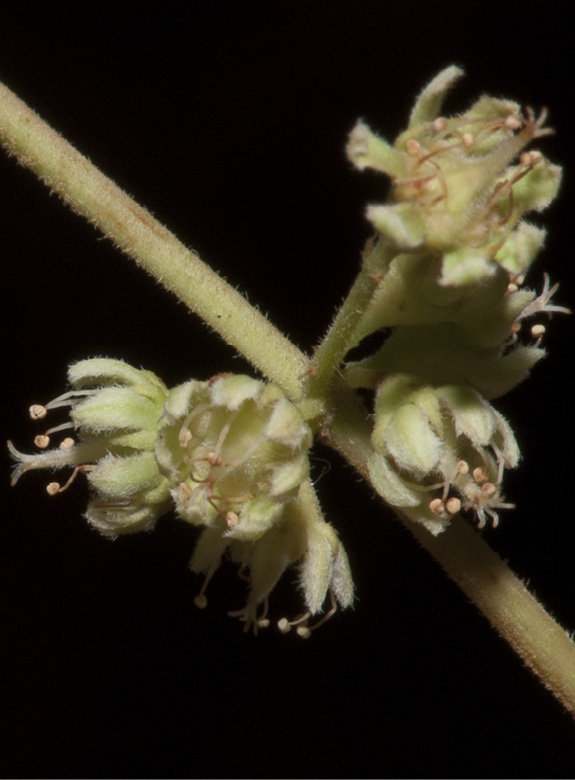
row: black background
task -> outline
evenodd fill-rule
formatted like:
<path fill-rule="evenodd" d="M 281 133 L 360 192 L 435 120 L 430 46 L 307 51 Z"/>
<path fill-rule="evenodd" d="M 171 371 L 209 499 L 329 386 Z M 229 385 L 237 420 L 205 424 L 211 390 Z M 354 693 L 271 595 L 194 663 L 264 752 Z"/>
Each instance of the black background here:
<path fill-rule="evenodd" d="M 0 771 L 7 776 L 452 777 L 571 776 L 575 768 L 575 724 L 446 577 L 336 454 L 317 450 L 333 467 L 319 482 L 323 506 L 349 551 L 358 591 L 355 609 L 338 615 L 307 642 L 270 630 L 254 639 L 225 613 L 241 606 L 243 592 L 230 565 L 222 568 L 210 587 L 210 606 L 202 613 L 192 603 L 200 582 L 186 570 L 195 530 L 169 516 L 152 533 L 108 542 L 80 518 L 88 494 L 82 485 L 50 500 L 41 475 L 27 475 L 15 489 L 8 488 L 10 460 L 4 455 L 0 527 L 1 723 Z M 192 2 L 177 12 L 169 4 L 121 5 L 110 12 L 88 4 L 66 13 L 50 4 L 18 18 L 0 11 L 0 77 L 80 149 L 259 305 L 304 350 L 315 344 L 357 271 L 360 248 L 369 234 L 363 207 L 386 193 L 382 178 L 352 171 L 343 154 L 346 135 L 360 115 L 389 139 L 402 129 L 415 94 L 438 70 L 454 61 L 468 72 L 449 105 L 459 111 L 483 91 L 549 109 L 558 135 L 540 144 L 550 158 L 568 167 L 561 199 L 541 220 L 550 230 L 546 251 L 528 280 L 539 288 L 544 270 L 561 283 L 560 303 L 575 304 L 572 243 L 573 159 L 571 108 L 572 41 L 559 2 L 540 5 L 534 13 L 516 3 L 329 2 Z M 118 357 L 157 372 L 169 385 L 247 366 L 167 293 L 45 189 L 30 173 L 3 154 L 0 158 L 0 253 L 3 287 L 1 357 L 4 394 L 0 436 L 29 451 L 36 429 L 27 418 L 27 407 L 63 392 L 67 363 L 91 355 Z M 572 357 L 575 341 L 571 319 L 556 316 L 545 338 L 550 353 L 528 382 L 498 404 L 516 429 L 525 458 L 505 489 L 517 506 L 487 538 L 569 631 L 575 629 L 571 439 L 574 431 Z M 298 612 L 292 573 L 271 601 L 275 617 Z"/>

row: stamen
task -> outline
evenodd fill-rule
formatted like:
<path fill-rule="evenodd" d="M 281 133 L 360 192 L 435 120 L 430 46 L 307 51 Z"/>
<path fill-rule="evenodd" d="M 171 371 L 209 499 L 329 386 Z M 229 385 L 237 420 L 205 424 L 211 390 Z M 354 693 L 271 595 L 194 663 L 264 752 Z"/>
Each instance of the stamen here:
<path fill-rule="evenodd" d="M 531 327 L 531 336 L 539 340 L 541 339 L 546 330 L 545 326 L 541 324 L 536 324 Z"/>
<path fill-rule="evenodd" d="M 209 408 L 209 404 L 204 402 L 195 407 L 191 413 L 185 418 L 180 428 L 179 437 L 179 444 L 182 449 L 185 449 L 187 444 L 192 436 L 189 426 L 194 418 Z"/>
<path fill-rule="evenodd" d="M 225 440 L 234 421 L 238 414 L 238 411 L 232 413 L 226 422 L 223 426 L 218 437 L 214 451 L 212 455 L 215 459 L 219 458 L 221 450 L 223 446 Z"/>
<path fill-rule="evenodd" d="M 63 394 L 54 399 L 44 406 L 46 410 L 49 410 L 65 406 L 72 406 L 76 397 L 92 396 L 97 390 L 92 389 L 90 390 L 73 390 Z"/>
<path fill-rule="evenodd" d="M 65 491 L 74 481 L 78 473 L 82 472 L 83 473 L 94 470 L 97 467 L 93 465 L 82 465 L 76 467 L 67 482 L 62 486 L 57 482 L 52 482 L 48 484 L 46 490 L 52 496 Z"/>
<path fill-rule="evenodd" d="M 74 429 L 75 427 L 73 422 L 70 421 L 49 429 L 42 435 L 35 436 L 34 442 L 39 448 L 44 449 L 49 445 L 50 441 L 50 435 L 64 430 Z"/>
<path fill-rule="evenodd" d="M 215 571 L 214 569 L 208 573 L 205 578 L 199 593 L 194 599 L 194 605 L 200 609 L 206 609 L 208 601 L 205 592 L 207 588 L 209 582 Z"/>
<path fill-rule="evenodd" d="M 436 515 L 442 515 L 445 510 L 445 506 L 443 502 L 440 498 L 434 498 L 429 504 L 429 510 Z"/>
<path fill-rule="evenodd" d="M 545 272 L 544 277 L 544 286 L 540 295 L 528 304 L 521 312 L 518 319 L 520 320 L 528 317 L 540 312 L 550 313 L 555 312 L 569 314 L 572 312 L 567 308 L 550 303 L 552 298 L 559 288 L 558 283 L 550 288 L 550 277 Z"/>
<path fill-rule="evenodd" d="M 296 633 L 302 638 L 306 639 L 310 637 L 312 632 L 322 625 L 333 616 L 337 609 L 337 604 L 334 593 L 332 588 L 330 588 L 330 607 L 324 616 L 311 626 L 308 625 L 308 621 L 312 614 L 308 611 L 292 621 L 288 621 L 285 617 L 279 620 L 277 625 L 281 633 L 288 633 L 292 627 L 296 627 Z"/>

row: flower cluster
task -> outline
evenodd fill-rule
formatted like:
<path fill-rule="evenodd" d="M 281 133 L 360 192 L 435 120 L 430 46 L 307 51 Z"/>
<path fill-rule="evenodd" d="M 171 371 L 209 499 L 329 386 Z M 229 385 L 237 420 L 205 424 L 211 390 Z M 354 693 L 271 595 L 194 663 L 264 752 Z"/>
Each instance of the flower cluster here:
<path fill-rule="evenodd" d="M 507 422 L 475 391 L 464 385 L 431 386 L 422 384 L 417 377 L 398 374 L 381 381 L 376 394 L 375 426 L 372 435 L 373 452 L 368 464 L 372 482 L 390 503 L 421 522 L 434 534 L 442 531 L 451 516 L 462 509 L 473 509 L 482 528 L 489 516 L 496 526 L 498 521 L 497 509 L 513 507 L 500 495 L 504 469 L 516 467 L 519 459 L 519 450 L 514 436 Z"/>
<path fill-rule="evenodd" d="M 136 369 L 121 361 L 97 358 L 81 361 L 69 367 L 68 378 L 73 389 L 45 405 L 34 404 L 30 409 L 32 419 L 43 419 L 49 411 L 62 407 L 70 407 L 69 421 L 48 430 L 34 439 L 38 449 L 46 450 L 53 434 L 64 431 L 76 433 L 77 441 L 67 435 L 58 448 L 31 455 L 20 453 L 9 443 L 11 454 L 19 463 L 14 472 L 12 483 L 16 483 L 24 472 L 32 469 L 73 467 L 72 475 L 65 484 L 49 482 L 47 492 L 53 496 L 66 490 L 80 472 L 86 474 L 94 495 L 88 506 L 86 518 L 101 533 L 110 537 L 151 529 L 158 518 L 170 509 L 169 483 L 158 471 L 154 453 L 157 434 L 162 425 L 161 416 L 168 389 L 152 372 Z"/>
<path fill-rule="evenodd" d="M 165 425 L 158 436 L 156 455 L 160 469 L 174 486 L 171 491 L 178 514 L 187 521 L 205 527 L 191 562 L 192 571 L 205 574 L 205 582 L 195 603 L 201 607 L 206 605 L 206 587 L 227 549 L 242 571 L 249 571 L 251 590 L 245 608 L 235 614 L 245 621 L 246 628 L 267 625 L 267 597 L 284 570 L 294 561 L 302 559 L 301 576 L 307 611 L 297 622 L 300 635 L 308 635 L 307 618 L 320 611 L 329 589 L 343 607 L 351 603 L 353 590 L 346 557 L 333 529 L 313 512 L 305 511 L 300 495 L 309 473 L 308 450 L 312 441 L 311 431 L 302 416 L 277 385 L 267 384 L 243 375 L 220 375 L 208 382 L 189 381 L 171 391 L 164 406 Z M 263 602 L 263 613 L 257 616 L 257 607 Z M 285 619 L 281 625 L 284 630 L 291 624 Z"/>
<path fill-rule="evenodd" d="M 323 520 L 308 478 L 308 452 L 313 433 L 296 407 L 287 399 L 279 387 L 239 375 L 220 375 L 207 382 L 192 380 L 170 390 L 153 374 L 110 359 L 91 359 L 72 365 L 67 375 L 73 389 L 44 406 L 36 404 L 29 409 L 33 419 L 43 419 L 49 411 L 65 406 L 70 408 L 69 420 L 36 437 L 35 444 L 45 451 L 54 433 L 73 430 L 77 438 L 65 437 L 58 448 L 31 455 L 21 453 L 9 442 L 10 453 L 19 462 L 14 471 L 13 484 L 29 469 L 73 467 L 72 475 L 64 485 L 52 481 L 47 488 L 51 496 L 63 492 L 80 472 L 86 474 L 94 495 L 88 506 L 87 520 L 102 533 L 110 537 L 151 529 L 159 517 L 174 507 L 182 519 L 204 528 L 191 561 L 192 571 L 206 575 L 196 605 L 206 606 L 206 586 L 227 551 L 251 585 L 246 607 L 235 614 L 254 630 L 267 624 L 267 597 L 287 567 L 298 560 L 306 612 L 294 621 L 280 620 L 280 629 L 285 632 L 294 624 L 302 637 L 311 634 L 308 618 L 322 611 L 328 592 L 331 598 L 330 616 L 337 602 L 344 608 L 353 602 L 353 586 L 346 555 L 333 528 Z"/>
<path fill-rule="evenodd" d="M 393 328 L 382 347 L 370 358 L 346 365 L 346 377 L 353 387 L 376 388 L 375 422 L 370 473 L 382 496 L 437 532 L 443 529 L 451 512 L 473 507 L 482 527 L 488 516 L 497 523 L 496 508 L 508 507 L 500 493 L 504 467 L 515 467 L 520 454 L 509 426 L 488 402 L 512 390 L 545 353 L 540 344 L 545 327 L 535 323 L 525 344 L 518 337 L 524 320 L 536 314 L 569 311 L 550 301 L 558 286 L 550 287 L 547 276 L 541 295 L 522 286 L 528 270 L 543 244 L 545 231 L 524 221 L 524 213 L 541 210 L 555 198 L 562 173 L 537 151 L 524 151 L 529 142 L 553 132 L 545 127 L 546 111 L 537 120 L 530 108 L 523 115 L 517 103 L 483 96 L 465 113 L 449 118 L 439 114 L 444 96 L 463 72 L 451 66 L 434 78 L 417 99 L 408 127 L 392 145 L 377 137 L 363 122 L 352 131 L 347 149 L 349 158 L 358 169 L 369 167 L 388 175 L 393 184 L 389 203 L 370 206 L 366 214 L 378 233 L 368 246 L 371 266 L 380 269 L 378 286 L 355 331 L 354 344 L 383 327 Z M 429 490 L 441 492 L 429 501 Z"/>

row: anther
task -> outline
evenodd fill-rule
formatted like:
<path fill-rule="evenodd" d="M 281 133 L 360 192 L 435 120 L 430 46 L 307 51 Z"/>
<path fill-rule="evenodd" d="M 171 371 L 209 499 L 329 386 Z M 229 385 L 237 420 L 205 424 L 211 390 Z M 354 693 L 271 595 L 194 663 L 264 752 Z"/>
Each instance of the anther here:
<path fill-rule="evenodd" d="M 536 324 L 531 327 L 531 336 L 537 339 L 541 339 L 546 330 L 545 326 L 541 324 Z"/>
<path fill-rule="evenodd" d="M 522 126 L 522 122 L 519 116 L 514 114 L 509 114 L 504 121 L 504 126 L 511 130 L 517 130 Z"/>
<path fill-rule="evenodd" d="M 203 609 L 207 607 L 207 598 L 205 594 L 202 593 L 200 594 L 194 598 L 194 602 L 195 606 L 201 609 Z"/>
<path fill-rule="evenodd" d="M 307 626 L 298 626 L 296 630 L 296 633 L 301 637 L 305 639 L 309 638 L 311 635 L 311 629 Z"/>
<path fill-rule="evenodd" d="M 542 159 L 542 154 L 536 150 L 524 151 L 520 156 L 520 164 L 527 167 L 532 167 L 538 164 Z"/>
<path fill-rule="evenodd" d="M 434 498 L 429 504 L 429 508 L 431 512 L 437 515 L 442 515 L 445 510 L 445 506 L 443 502 L 440 498 Z"/>
<path fill-rule="evenodd" d="M 291 630 L 291 626 L 288 620 L 284 617 L 279 620 L 277 626 L 281 633 L 285 634 L 290 632 Z"/>
<path fill-rule="evenodd" d="M 464 460 L 460 460 L 457 465 L 457 471 L 459 475 L 466 476 L 469 472 L 469 464 Z"/>
<path fill-rule="evenodd" d="M 507 287 L 506 291 L 508 294 L 517 292 L 518 291 L 518 287 L 517 285 L 513 283 L 509 283 Z"/>
<path fill-rule="evenodd" d="M 61 488 L 60 483 L 56 482 L 51 482 L 46 486 L 46 490 L 49 495 L 52 496 L 56 495 L 59 492 L 61 492 Z"/>
<path fill-rule="evenodd" d="M 434 131 L 438 133 L 444 131 L 448 123 L 446 117 L 437 117 L 432 124 Z"/>
<path fill-rule="evenodd" d="M 406 143 L 406 147 L 407 153 L 413 156 L 419 155 L 422 151 L 421 146 L 417 140 L 413 139 L 409 139 Z"/>
<path fill-rule="evenodd" d="M 36 420 L 42 419 L 46 416 L 47 412 L 47 408 L 45 406 L 38 404 L 34 404 L 29 407 L 29 412 L 31 419 Z"/>
<path fill-rule="evenodd" d="M 461 502 L 459 498 L 455 497 L 452 497 L 447 500 L 445 504 L 445 508 L 448 513 L 452 515 L 458 513 L 461 509 Z"/>
<path fill-rule="evenodd" d="M 484 466 L 480 466 L 482 467 L 477 467 L 473 470 L 472 475 L 475 481 L 479 484 L 487 482 L 489 476 L 488 469 Z"/>
<path fill-rule="evenodd" d="M 226 513 L 225 517 L 228 528 L 232 529 L 238 524 L 239 520 L 239 516 L 234 512 L 230 510 Z"/>
<path fill-rule="evenodd" d="M 75 442 L 74 441 L 71 437 L 66 437 L 59 445 L 59 449 L 67 449 L 71 448 L 75 446 Z"/>
<path fill-rule="evenodd" d="M 37 447 L 41 449 L 45 449 L 49 446 L 50 442 L 50 437 L 45 434 L 41 434 L 43 435 L 38 435 L 34 438 L 34 442 Z"/>
<path fill-rule="evenodd" d="M 498 490 L 494 483 L 486 482 L 482 486 L 481 491 L 489 498 L 493 498 L 497 494 Z"/>
<path fill-rule="evenodd" d="M 473 145 L 474 139 L 473 135 L 470 133 L 464 133 L 462 136 L 462 140 L 464 147 L 469 147 Z"/>

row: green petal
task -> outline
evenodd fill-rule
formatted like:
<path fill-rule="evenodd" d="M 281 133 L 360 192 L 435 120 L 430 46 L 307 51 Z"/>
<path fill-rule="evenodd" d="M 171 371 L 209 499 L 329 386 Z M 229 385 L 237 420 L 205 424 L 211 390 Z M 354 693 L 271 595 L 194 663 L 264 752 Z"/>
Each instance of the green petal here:
<path fill-rule="evenodd" d="M 439 72 L 423 90 L 418 97 L 414 106 L 410 117 L 409 126 L 410 131 L 424 123 L 432 121 L 437 117 L 441 109 L 443 101 L 447 93 L 455 83 L 465 73 L 462 69 L 454 65 L 452 65 Z"/>
<path fill-rule="evenodd" d="M 350 134 L 346 149 L 347 157 L 357 169 L 372 168 L 384 173 L 393 178 L 399 178 L 404 174 L 405 166 L 403 154 L 399 152 L 384 140 L 375 135 L 367 125 L 359 121 Z"/>
<path fill-rule="evenodd" d="M 425 227 L 421 220 L 417 209 L 410 203 L 402 203 L 392 206 L 369 206 L 366 213 L 367 217 L 379 233 L 383 234 L 400 250 L 412 250 L 422 245 L 425 233 Z"/>
<path fill-rule="evenodd" d="M 415 507 L 421 505 L 421 493 L 407 486 L 395 470 L 390 467 L 385 457 L 378 453 L 372 453 L 368 459 L 368 469 L 371 483 L 381 497 L 394 506 L 405 507 Z"/>

